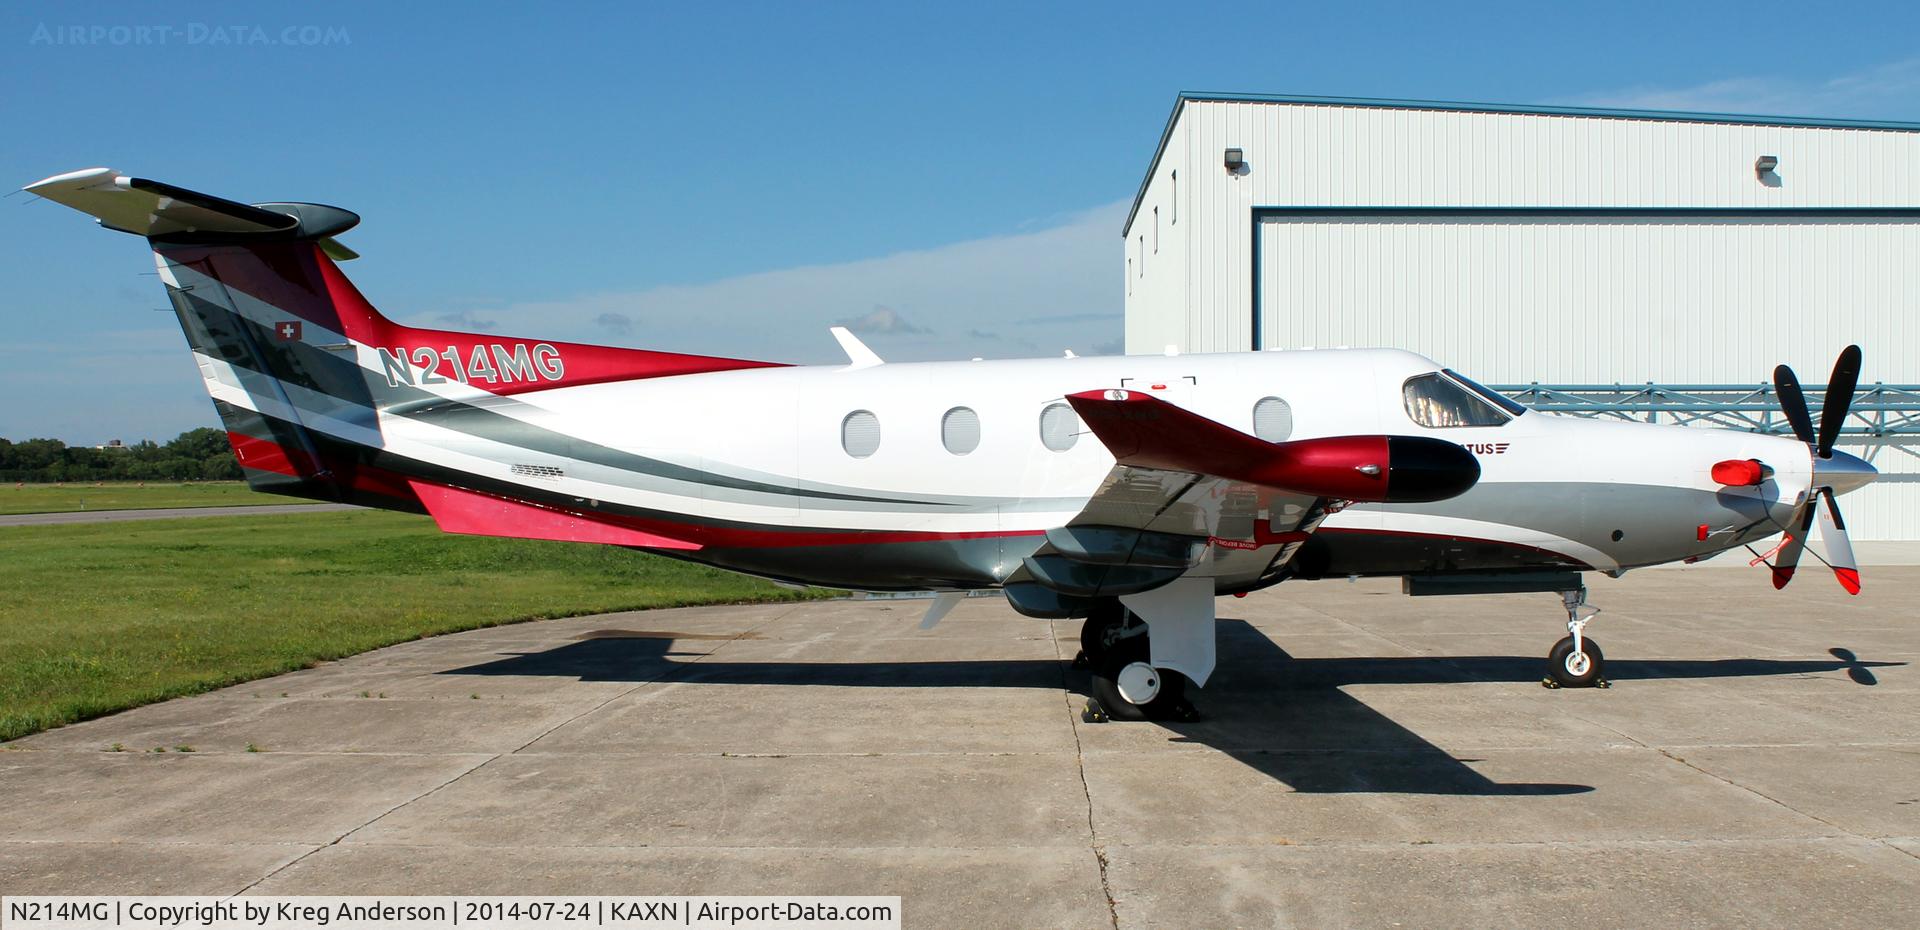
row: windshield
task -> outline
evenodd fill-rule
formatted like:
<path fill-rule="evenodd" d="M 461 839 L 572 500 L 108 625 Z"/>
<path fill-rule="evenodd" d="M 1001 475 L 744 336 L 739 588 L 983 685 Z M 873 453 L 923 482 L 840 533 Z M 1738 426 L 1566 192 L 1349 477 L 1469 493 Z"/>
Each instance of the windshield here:
<path fill-rule="evenodd" d="M 1444 374 L 1515 416 L 1528 412 L 1528 408 L 1514 400 L 1450 369 L 1443 369 Z"/>
<path fill-rule="evenodd" d="M 1511 418 L 1502 408 L 1435 371 L 1410 378 L 1404 383 L 1403 393 L 1406 412 L 1415 423 L 1427 428 L 1495 427 L 1503 425 Z"/>

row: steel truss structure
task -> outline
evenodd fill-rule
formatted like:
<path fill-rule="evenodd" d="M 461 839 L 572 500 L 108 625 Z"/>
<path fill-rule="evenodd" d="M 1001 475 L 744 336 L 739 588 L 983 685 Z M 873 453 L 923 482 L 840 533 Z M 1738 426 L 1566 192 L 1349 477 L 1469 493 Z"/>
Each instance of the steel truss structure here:
<path fill-rule="evenodd" d="M 1646 384 L 1503 384 L 1490 387 L 1536 410 L 1557 414 L 1689 426 L 1704 426 L 1791 435 L 1791 428 L 1781 411 L 1776 390 L 1771 384 Z M 1840 443 L 1867 447 L 1862 457 L 1874 462 L 1887 449 L 1920 459 L 1920 384 L 1860 384 Z M 1807 403 L 1816 413 L 1824 407 L 1825 392 L 1822 386 L 1806 385 Z M 1880 482 L 1920 481 L 1920 474 L 1883 473 Z"/>

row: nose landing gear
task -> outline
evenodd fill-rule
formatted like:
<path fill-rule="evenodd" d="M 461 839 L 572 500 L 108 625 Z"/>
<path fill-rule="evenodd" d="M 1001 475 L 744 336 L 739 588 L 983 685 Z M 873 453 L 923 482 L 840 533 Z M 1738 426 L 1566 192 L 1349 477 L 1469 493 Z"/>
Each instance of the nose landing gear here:
<path fill-rule="evenodd" d="M 1604 675 L 1604 656 L 1597 642 L 1584 636 L 1585 627 L 1601 610 L 1586 603 L 1587 590 L 1584 586 L 1561 593 L 1568 613 L 1567 628 L 1570 634 L 1553 645 L 1548 656 L 1548 677 L 1542 680 L 1543 687 L 1564 688 L 1609 687 Z"/>

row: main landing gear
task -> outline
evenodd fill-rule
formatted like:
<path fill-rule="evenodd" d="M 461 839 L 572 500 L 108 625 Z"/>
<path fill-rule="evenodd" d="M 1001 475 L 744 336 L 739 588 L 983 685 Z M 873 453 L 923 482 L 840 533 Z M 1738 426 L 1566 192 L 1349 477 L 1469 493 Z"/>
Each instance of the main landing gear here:
<path fill-rule="evenodd" d="M 1148 625 L 1115 600 L 1103 600 L 1081 627 L 1081 653 L 1074 664 L 1087 666 L 1092 675 L 1092 696 L 1084 716 L 1090 723 L 1111 720 L 1197 720 L 1197 714 L 1185 697 L 1187 678 L 1179 672 L 1152 666 Z"/>
<path fill-rule="evenodd" d="M 1609 687 L 1604 675 L 1604 656 L 1597 642 L 1584 636 L 1585 626 L 1601 611 L 1586 603 L 1587 589 L 1582 585 L 1579 589 L 1561 592 L 1568 613 L 1567 628 L 1570 634 L 1556 643 L 1548 654 L 1548 677 L 1542 681 L 1543 686 L 1551 688 Z"/>

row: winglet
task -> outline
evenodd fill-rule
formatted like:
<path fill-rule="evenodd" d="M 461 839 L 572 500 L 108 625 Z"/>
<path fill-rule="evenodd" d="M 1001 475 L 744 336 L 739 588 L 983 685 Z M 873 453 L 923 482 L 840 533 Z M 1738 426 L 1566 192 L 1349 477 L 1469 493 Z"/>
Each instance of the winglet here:
<path fill-rule="evenodd" d="M 849 370 L 859 370 L 884 364 L 884 361 L 847 328 L 842 326 L 830 327 L 831 333 L 849 357 Z"/>

